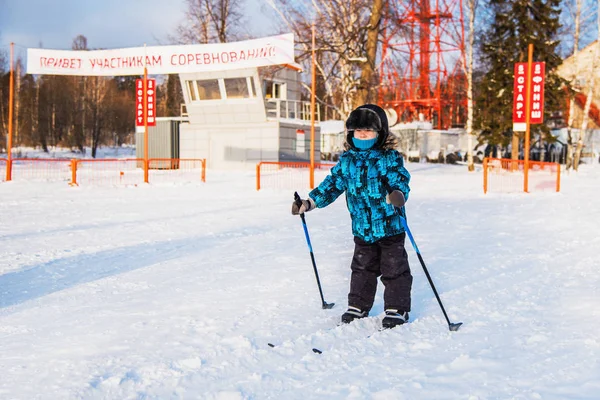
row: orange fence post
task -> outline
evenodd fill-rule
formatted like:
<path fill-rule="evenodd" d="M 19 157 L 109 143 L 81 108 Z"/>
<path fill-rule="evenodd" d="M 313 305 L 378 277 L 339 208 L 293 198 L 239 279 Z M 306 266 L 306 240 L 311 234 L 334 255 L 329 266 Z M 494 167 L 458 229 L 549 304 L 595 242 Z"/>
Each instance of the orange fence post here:
<path fill-rule="evenodd" d="M 557 177 L 556 188 L 556 192 L 560 192 L 560 180 L 561 168 L 560 163 L 556 163 L 557 167 Z"/>
<path fill-rule="evenodd" d="M 12 161 L 13 161 L 9 156 L 6 160 L 6 181 L 11 181 L 12 179 Z"/>
<path fill-rule="evenodd" d="M 487 167 L 488 159 L 486 156 L 483 161 L 483 186 L 484 194 L 488 193 L 487 192 L 488 180 L 488 171 Z"/>
<path fill-rule="evenodd" d="M 77 179 L 77 159 L 72 159 L 71 162 L 71 173 L 72 171 L 71 181 L 69 184 L 69 185 L 74 186 L 78 186 Z"/>
<path fill-rule="evenodd" d="M 256 190 L 259 191 L 260 189 L 260 169 L 261 163 L 258 163 L 256 167 Z"/>
<path fill-rule="evenodd" d="M 201 181 L 204 182 L 206 182 L 206 159 L 203 159 L 201 160 L 202 166 Z"/>

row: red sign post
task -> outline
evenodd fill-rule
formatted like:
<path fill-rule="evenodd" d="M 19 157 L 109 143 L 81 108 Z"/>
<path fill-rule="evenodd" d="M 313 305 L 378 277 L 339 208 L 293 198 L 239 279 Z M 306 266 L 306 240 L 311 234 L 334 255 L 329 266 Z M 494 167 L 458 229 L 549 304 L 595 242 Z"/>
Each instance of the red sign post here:
<path fill-rule="evenodd" d="M 147 120 L 147 126 L 156 126 L 156 79 L 147 79 L 147 87 L 146 91 L 147 103 L 147 115 L 144 115 L 144 79 L 136 79 L 136 126 L 145 126 L 145 116 Z"/>
<path fill-rule="evenodd" d="M 513 116 L 513 131 L 518 132 L 525 132 L 524 155 L 524 192 L 528 192 L 529 154 L 530 148 L 530 125 L 543 123 L 544 87 L 545 62 L 532 62 L 533 54 L 533 44 L 528 44 L 528 63 L 515 63 L 514 93 Z"/>

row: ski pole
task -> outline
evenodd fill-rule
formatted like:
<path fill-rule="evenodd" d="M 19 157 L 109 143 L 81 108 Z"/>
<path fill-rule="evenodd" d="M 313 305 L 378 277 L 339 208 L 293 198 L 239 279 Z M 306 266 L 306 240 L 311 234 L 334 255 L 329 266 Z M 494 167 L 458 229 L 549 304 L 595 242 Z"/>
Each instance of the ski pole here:
<path fill-rule="evenodd" d="M 320 295 L 322 302 L 322 309 L 331 309 L 335 303 L 327 303 L 325 302 L 318 273 L 317 269 L 314 255 L 305 219 L 304 213 L 301 213 L 300 215 L 302 222 L 305 235 L 309 250 L 316 279 Z M 299 208 L 301 207 L 302 201 L 300 197 L 296 191 L 294 197 L 295 201 Z"/>
<path fill-rule="evenodd" d="M 401 217 L 401 220 L 405 230 L 411 242 L 413 247 L 417 254 L 419 260 L 422 266 L 426 276 L 433 291 L 440 306 L 448 325 L 450 331 L 457 331 L 462 324 L 462 322 L 455 323 L 451 323 L 448 317 L 441 300 L 435 287 L 431 277 L 427 269 L 424 261 L 414 239 L 406 221 L 405 218 Z"/>

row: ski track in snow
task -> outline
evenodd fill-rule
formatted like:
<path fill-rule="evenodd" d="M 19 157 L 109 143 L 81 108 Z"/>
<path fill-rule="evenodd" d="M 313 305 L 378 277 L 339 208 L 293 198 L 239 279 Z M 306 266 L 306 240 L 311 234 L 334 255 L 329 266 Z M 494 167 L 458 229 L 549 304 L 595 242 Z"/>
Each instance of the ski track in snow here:
<path fill-rule="evenodd" d="M 600 307 L 598 263 L 599 167 L 586 166 L 577 174 L 564 174 L 562 193 L 482 194 L 481 172 L 468 174 L 466 167 L 407 164 L 413 176 L 411 196 L 407 204 L 408 222 L 452 322 L 464 322 L 459 332 L 450 332 L 408 239 L 406 244 L 414 277 L 411 322 L 399 328 L 379 332 L 383 307 L 380 286 L 371 317 L 345 326 L 338 326 L 340 314 L 345 310 L 353 246 L 348 216 L 343 197 L 328 208 L 308 213 L 306 218 L 326 302 L 336 302 L 334 309 L 322 310 L 301 222 L 290 214 L 293 190 L 254 190 L 253 174 L 209 171 L 206 184 L 172 185 L 126 188 L 68 188 L 64 184 L 0 183 L 0 299 L 0 399 L 483 399 L 597 399 L 600 392 L 600 341 L 597 328 Z"/>

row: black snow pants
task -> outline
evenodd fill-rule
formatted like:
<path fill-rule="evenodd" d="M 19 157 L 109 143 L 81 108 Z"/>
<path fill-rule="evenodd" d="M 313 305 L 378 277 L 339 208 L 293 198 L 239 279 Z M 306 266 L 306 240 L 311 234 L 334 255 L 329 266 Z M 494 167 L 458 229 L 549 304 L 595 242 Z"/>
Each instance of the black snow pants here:
<path fill-rule="evenodd" d="M 350 291 L 348 297 L 348 305 L 356 307 L 364 311 L 369 311 L 373 305 L 377 287 L 377 279 L 380 275 L 384 288 L 384 309 L 396 309 L 400 311 L 411 311 L 411 288 L 413 279 L 408 262 L 408 256 L 404 246 L 405 238 L 405 233 L 402 234 L 384 238 L 374 243 L 368 243 L 357 237 L 354 237 L 355 247 L 354 254 L 351 265 L 352 275 L 351 273 Z"/>

